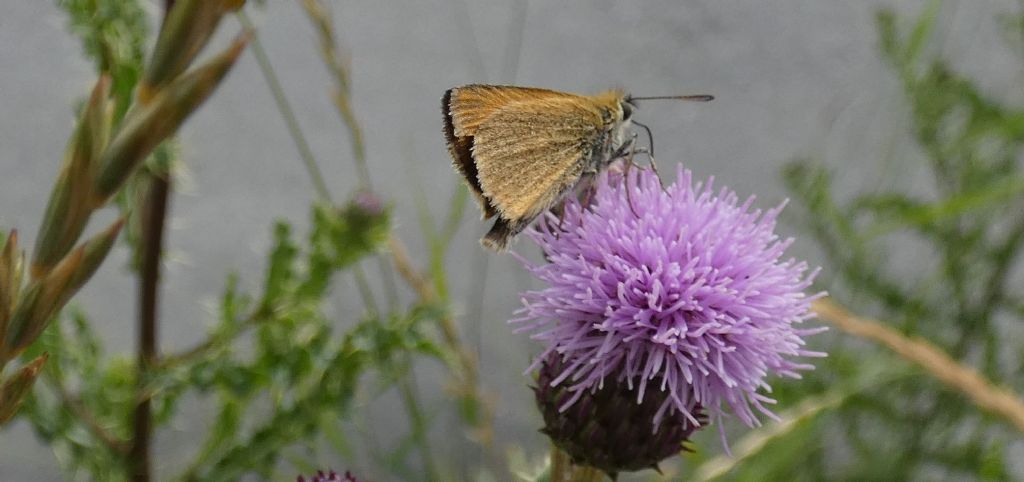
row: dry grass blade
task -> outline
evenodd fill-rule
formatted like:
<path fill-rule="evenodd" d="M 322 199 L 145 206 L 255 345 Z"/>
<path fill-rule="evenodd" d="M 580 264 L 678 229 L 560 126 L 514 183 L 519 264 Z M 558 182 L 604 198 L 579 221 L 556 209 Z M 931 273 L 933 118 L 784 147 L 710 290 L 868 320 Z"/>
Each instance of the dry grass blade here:
<path fill-rule="evenodd" d="M 144 104 L 149 102 L 157 92 L 182 73 L 190 65 L 212 36 L 225 13 L 240 6 L 239 2 L 220 0 L 182 0 L 174 3 L 165 18 L 142 82 L 137 93 L 138 100 Z"/>
<path fill-rule="evenodd" d="M 102 231 L 84 242 L 81 246 L 83 254 L 82 262 L 76 269 L 57 302 L 57 310 L 64 305 L 92 276 L 100 266 L 110 251 L 125 222 L 124 218 L 119 218 Z"/>
<path fill-rule="evenodd" d="M 115 193 L 135 169 L 152 151 L 159 144 L 175 132 L 188 116 L 192 113 L 210 96 L 233 65 L 250 39 L 244 34 L 239 37 L 224 51 L 203 65 L 195 68 L 176 79 L 163 89 L 142 109 L 131 113 L 120 130 L 111 142 L 102 159 L 96 182 L 94 206 L 100 206 Z"/>
<path fill-rule="evenodd" d="M 958 363 L 943 351 L 925 340 L 905 336 L 875 320 L 859 317 L 827 298 L 813 302 L 812 308 L 820 318 L 829 322 L 846 332 L 859 337 L 872 340 L 885 346 L 901 357 L 922 367 L 932 376 L 970 398 L 975 405 L 1007 420 L 1019 430 L 1024 432 L 1024 404 L 1018 395 L 1004 388 L 996 386 L 972 368 Z"/>
<path fill-rule="evenodd" d="M 337 38 L 329 7 L 321 0 L 302 0 L 302 6 L 316 29 L 319 41 L 321 58 L 335 79 L 336 85 L 331 97 L 350 134 L 354 159 L 357 167 L 363 188 L 370 188 L 370 178 L 369 169 L 367 164 L 362 131 L 354 113 L 351 103 L 349 58 L 344 55 L 337 42 Z"/>
<path fill-rule="evenodd" d="M 32 259 L 32 279 L 41 278 L 68 253 L 82 233 L 90 217 L 92 210 L 91 202 L 93 180 L 99 156 L 106 142 L 107 130 L 106 114 L 108 110 L 111 81 L 108 76 L 101 76 L 93 90 L 89 100 L 82 112 L 76 131 L 72 137 L 63 166 L 54 185 L 37 238 Z"/>
<path fill-rule="evenodd" d="M 0 256 L 0 347 L 2 347 L 7 331 L 7 327 L 14 308 L 14 304 L 20 291 L 21 275 L 21 258 L 17 249 L 18 234 L 16 230 L 12 230 L 7 238 Z M 0 357 L 0 369 L 2 369 L 2 357 Z"/>
<path fill-rule="evenodd" d="M 774 440 L 789 433 L 802 422 L 813 418 L 822 412 L 838 405 L 844 399 L 843 395 L 837 392 L 832 392 L 819 397 L 805 399 L 799 406 L 780 414 L 781 422 L 765 426 L 748 434 L 735 445 L 732 456 L 719 456 L 706 461 L 697 468 L 693 477 L 693 481 L 704 481 L 713 480 L 723 476 L 745 460 L 758 453 Z"/>
<path fill-rule="evenodd" d="M 48 358 L 48 354 L 44 353 L 23 367 L 14 375 L 0 385 L 0 426 L 2 426 L 16 414 L 20 404 L 31 388 L 42 367 Z"/>
<path fill-rule="evenodd" d="M 475 427 L 475 438 L 485 447 L 492 447 L 494 437 L 491 408 L 479 386 L 479 370 L 475 355 L 469 351 L 460 339 L 454 319 L 450 316 L 444 316 L 440 323 L 443 338 L 447 347 L 456 353 L 461 373 L 457 376 L 459 395 L 475 400 L 486 413 L 480 414 Z M 433 303 L 437 301 L 437 296 L 431 284 L 413 266 L 403 242 L 393 237 L 388 240 L 389 249 L 395 268 L 403 279 L 413 288 L 423 303 Z"/>
<path fill-rule="evenodd" d="M 53 315 L 61 308 L 68 298 L 64 296 L 69 289 L 73 278 L 81 266 L 85 251 L 84 247 L 79 247 L 66 256 L 44 277 L 30 284 L 20 297 L 9 327 L 9 332 L 4 343 L 4 357 L 11 359 L 23 352 L 45 329 Z"/>

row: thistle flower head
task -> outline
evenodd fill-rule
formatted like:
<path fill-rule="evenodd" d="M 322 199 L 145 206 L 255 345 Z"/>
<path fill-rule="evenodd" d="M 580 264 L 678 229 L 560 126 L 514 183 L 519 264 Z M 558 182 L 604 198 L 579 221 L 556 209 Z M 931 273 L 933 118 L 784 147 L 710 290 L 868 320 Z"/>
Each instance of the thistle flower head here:
<path fill-rule="evenodd" d="M 563 387 L 572 395 L 562 402 L 562 411 L 610 383 L 624 384 L 640 404 L 656 390 L 662 402 L 653 417 L 654 429 L 677 413 L 696 426 L 701 411 L 716 421 L 731 412 L 749 426 L 760 424 L 754 410 L 771 417 L 768 376 L 799 377 L 798 371 L 812 368 L 792 358 L 824 355 L 804 349 L 804 337 L 821 329 L 800 329 L 796 325 L 812 316 L 809 306 L 814 297 L 804 294 L 814 276 L 803 262 L 780 259 L 792 240 L 782 240 L 772 231 L 782 206 L 763 212 L 752 209 L 753 197 L 740 204 L 736 194 L 726 189 L 714 192 L 711 181 L 694 185 L 690 171 L 678 168 L 677 182 L 663 189 L 655 173 L 644 169 L 627 177 L 609 173 L 598 177 L 591 203 L 585 207 L 573 198 L 566 202 L 561 218 L 548 214 L 529 235 L 543 250 L 547 263 L 527 268 L 547 286 L 524 294 L 522 317 L 512 321 L 547 345 L 534 367 L 553 356 L 561 357 L 560 372 L 548 383 Z"/>

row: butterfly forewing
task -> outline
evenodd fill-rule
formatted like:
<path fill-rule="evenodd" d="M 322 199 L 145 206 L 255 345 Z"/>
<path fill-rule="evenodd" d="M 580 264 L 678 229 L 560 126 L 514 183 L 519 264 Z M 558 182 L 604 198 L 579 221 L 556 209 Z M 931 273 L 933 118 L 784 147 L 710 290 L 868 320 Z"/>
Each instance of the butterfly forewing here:
<path fill-rule="evenodd" d="M 497 209 L 503 218 L 527 222 L 556 203 L 563 193 L 577 183 L 582 174 L 585 160 L 589 158 L 602 129 L 600 113 L 587 107 L 574 96 L 547 98 L 541 101 L 510 103 L 487 119 L 476 131 L 473 154 L 482 192 Z"/>
<path fill-rule="evenodd" d="M 482 85 L 469 85 L 449 90 L 448 103 L 446 113 L 450 116 L 454 129 L 454 135 L 459 137 L 473 136 L 479 126 L 500 109 L 510 104 L 520 102 L 531 102 L 550 97 L 558 97 L 577 96 L 545 89 L 504 86 Z"/>
<path fill-rule="evenodd" d="M 483 219 L 491 218 L 496 212 L 494 207 L 483 196 L 478 179 L 478 174 L 472 157 L 473 137 L 469 135 L 456 135 L 453 112 L 453 98 L 457 100 L 460 89 L 451 89 L 446 91 L 442 99 L 442 110 L 444 117 L 443 133 L 455 168 L 461 174 L 480 205 Z"/>
<path fill-rule="evenodd" d="M 476 142 L 474 137 L 479 126 L 501 109 L 516 103 L 528 103 L 547 98 L 580 97 L 575 95 L 545 89 L 507 86 L 479 85 L 468 85 L 448 90 L 442 98 L 442 110 L 444 114 L 444 133 L 453 162 L 453 166 L 462 174 L 481 207 L 484 220 L 497 214 L 497 207 L 484 195 L 473 153 Z"/>
<path fill-rule="evenodd" d="M 541 89 L 505 86 L 469 85 L 448 90 L 443 97 L 444 133 L 455 167 L 462 175 L 480 203 L 485 219 L 497 215 L 497 221 L 481 242 L 492 249 L 503 250 L 510 239 L 520 232 L 537 216 L 557 203 L 564 194 L 578 184 L 584 173 L 595 173 L 607 163 L 612 143 L 610 133 L 615 125 L 621 125 L 624 93 L 612 90 L 592 97 Z"/>

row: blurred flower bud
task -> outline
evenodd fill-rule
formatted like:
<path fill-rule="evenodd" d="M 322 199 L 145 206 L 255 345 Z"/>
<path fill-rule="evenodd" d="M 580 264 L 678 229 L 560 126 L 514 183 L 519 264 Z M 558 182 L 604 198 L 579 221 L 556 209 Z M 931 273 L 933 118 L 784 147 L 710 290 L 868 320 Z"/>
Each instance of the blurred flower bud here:
<path fill-rule="evenodd" d="M 638 404 L 636 393 L 623 381 L 613 381 L 615 376 L 608 378 L 603 387 L 578 394 L 569 390 L 567 384 L 556 382 L 566 365 L 557 354 L 551 354 L 541 365 L 534 393 L 546 426 L 541 431 L 550 437 L 553 443 L 571 457 L 574 464 L 598 468 L 614 479 L 619 472 L 655 468 L 660 461 L 689 449 L 683 445 L 700 426 L 695 425 L 680 411 L 671 412 L 655 426 L 654 421 L 666 398 L 672 395 L 667 391 L 652 391 Z M 699 407 L 692 411 L 702 425 L 705 421 Z M 567 403 L 578 396 L 574 403 Z"/>
<path fill-rule="evenodd" d="M 308 482 L 359 482 L 350 472 L 346 471 L 343 476 L 333 471 L 325 474 L 323 471 L 318 471 L 317 474 L 308 479 Z M 307 482 L 307 479 L 302 476 L 298 476 L 297 482 Z"/>

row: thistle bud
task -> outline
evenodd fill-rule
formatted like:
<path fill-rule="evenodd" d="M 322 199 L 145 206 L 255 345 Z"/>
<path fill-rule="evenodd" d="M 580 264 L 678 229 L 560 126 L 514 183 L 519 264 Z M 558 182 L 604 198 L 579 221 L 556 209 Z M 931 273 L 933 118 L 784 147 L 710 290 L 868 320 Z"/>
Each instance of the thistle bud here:
<path fill-rule="evenodd" d="M 551 354 L 541 365 L 534 393 L 545 423 L 541 431 L 550 437 L 553 443 L 570 457 L 574 464 L 600 469 L 614 479 L 619 472 L 655 468 L 659 462 L 684 450 L 690 450 L 684 445 L 690 436 L 704 424 L 705 419 L 699 406 L 693 411 L 701 426 L 694 425 L 681 411 L 672 411 L 655 425 L 656 416 L 671 393 L 666 391 L 651 391 L 638 403 L 636 392 L 623 381 L 606 380 L 604 386 L 593 391 L 573 392 L 567 388 L 572 384 L 556 381 L 565 368 L 564 363 L 557 354 Z"/>

